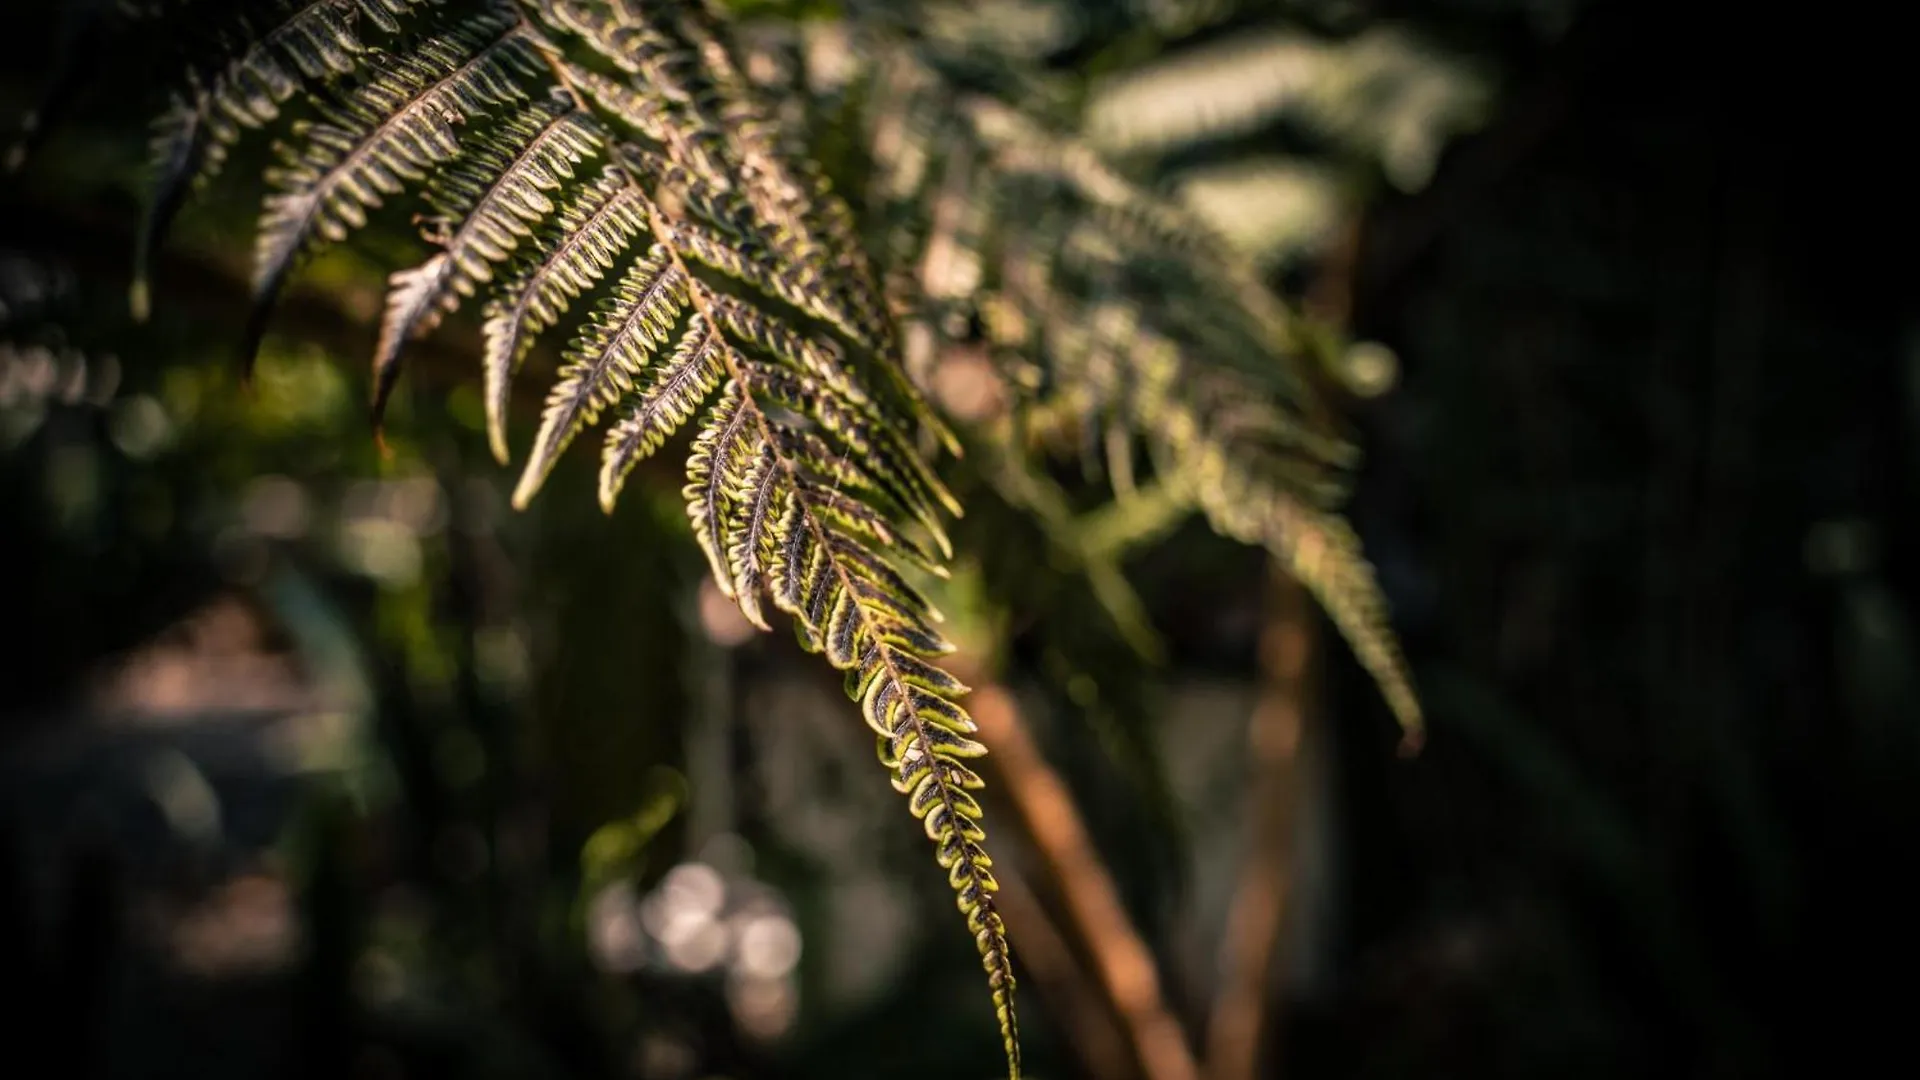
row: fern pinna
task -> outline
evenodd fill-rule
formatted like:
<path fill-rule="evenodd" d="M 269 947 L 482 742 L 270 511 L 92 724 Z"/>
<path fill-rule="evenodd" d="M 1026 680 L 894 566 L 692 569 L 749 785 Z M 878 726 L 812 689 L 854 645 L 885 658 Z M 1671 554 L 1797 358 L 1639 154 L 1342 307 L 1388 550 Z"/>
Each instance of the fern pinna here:
<path fill-rule="evenodd" d="M 637 0 L 164 0 L 138 13 L 186 50 L 188 76 L 157 137 L 158 182 L 140 249 L 142 265 L 187 193 L 206 182 L 244 132 L 273 125 L 296 94 L 310 101 L 312 116 L 285 126 L 254 250 L 254 310 L 244 342 L 251 357 L 282 286 L 302 259 L 348 238 L 387 199 L 419 194 L 432 258 L 393 276 L 374 360 L 375 416 L 383 409 L 407 346 L 471 298 L 483 301 L 485 397 L 492 448 L 505 459 L 508 387 L 533 345 L 590 292 L 606 297 L 577 321 L 513 501 L 531 500 L 568 444 L 606 419 L 599 498 L 610 510 L 629 471 L 683 427 L 695 425 L 684 496 L 694 532 L 722 589 L 764 630 L 767 602 L 792 617 L 802 643 L 844 672 L 896 787 L 925 827 L 979 946 L 1013 1075 L 1020 1073 L 1011 965 L 969 760 L 986 752 L 957 700 L 967 689 L 933 661 L 951 648 L 938 631 L 939 615 L 900 572 L 908 564 L 937 574 L 948 550 L 941 519 L 960 511 L 915 444 L 923 428 L 945 435 L 900 373 L 894 329 L 846 208 L 806 164 L 785 153 L 723 42 L 718 19 L 699 2 Z M 136 274 L 135 307 L 146 304 L 145 270 Z"/>

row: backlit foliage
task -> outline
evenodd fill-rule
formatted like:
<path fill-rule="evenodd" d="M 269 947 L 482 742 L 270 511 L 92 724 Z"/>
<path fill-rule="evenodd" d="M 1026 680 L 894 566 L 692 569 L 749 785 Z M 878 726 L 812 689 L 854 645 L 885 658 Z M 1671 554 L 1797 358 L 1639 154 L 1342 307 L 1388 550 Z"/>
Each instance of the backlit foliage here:
<path fill-rule="evenodd" d="M 723 41 L 721 21 L 703 3 L 650 0 L 280 0 L 172 0 L 129 16 L 183 49 L 186 75 L 156 137 L 156 185 L 141 246 L 142 267 L 188 193 L 205 184 L 247 132 L 269 127 L 279 139 L 257 235 L 247 355 L 256 351 L 275 301 L 302 260 L 346 240 L 388 201 L 418 198 L 431 259 L 393 275 L 373 365 L 376 418 L 390 395 L 408 345 L 472 299 L 485 316 L 483 372 L 491 445 L 504 459 L 510 382 L 541 335 L 575 325 L 513 500 L 524 507 L 572 441 L 602 430 L 601 502 L 611 511 L 629 471 L 684 428 L 693 432 L 684 493 L 693 530 L 722 589 L 764 630 L 772 608 L 792 617 L 803 645 L 842 670 L 897 787 L 925 828 L 979 947 L 1000 1020 L 1011 1073 L 1020 1071 L 1011 966 L 969 760 L 986 752 L 957 700 L 967 689 L 940 668 L 940 615 L 899 570 L 904 563 L 938 575 L 948 548 L 941 520 L 959 510 L 915 442 L 921 430 L 944 434 L 902 375 L 893 327 L 847 209 L 806 162 L 788 154 Z M 135 279 L 136 313 L 148 304 L 144 270 Z M 297 96 L 308 106 L 298 121 L 282 121 Z"/>
<path fill-rule="evenodd" d="M 1073 36 L 1044 3 L 844 5 L 856 70 L 840 82 L 872 170 L 854 213 L 801 147 L 808 133 L 793 102 L 763 102 L 714 7 L 699 0 L 138 0 L 119 6 L 120 28 L 179 55 L 173 102 L 155 125 L 154 185 L 138 244 L 132 303 L 137 316 L 151 305 L 146 266 L 185 202 L 218 174 L 250 134 L 274 140 L 252 260 L 253 308 L 241 337 L 250 359 L 292 274 L 394 204 L 413 207 L 431 256 L 391 275 L 372 364 L 374 418 L 382 415 L 409 347 L 465 306 L 482 325 L 481 379 L 490 447 L 505 463 L 512 384 L 544 338 L 561 358 L 512 500 L 527 506 L 573 442 L 600 438 L 599 501 L 610 513 L 635 467 L 684 435 L 687 518 L 720 588 L 759 629 L 786 613 L 803 645 L 843 672 L 896 786 L 925 828 L 980 949 L 1013 1076 L 1020 1072 L 1011 965 L 969 760 L 985 754 L 942 657 L 941 617 L 907 575 L 940 574 L 950 551 L 942 522 L 961 511 L 927 458 L 927 446 L 958 447 L 906 377 L 949 347 L 983 340 L 1016 390 L 1012 431 L 991 453 L 1016 474 L 1028 443 L 1066 440 L 1103 451 L 1118 494 L 1130 496 L 1140 449 L 1166 509 L 1199 508 L 1222 534 L 1269 549 L 1321 599 L 1415 742 L 1422 718 L 1371 569 L 1339 511 L 1357 454 L 1336 423 L 1313 358 L 1328 345 L 1274 297 L 1254 260 L 1177 201 L 1142 185 L 1111 158 L 1127 148 L 1075 137 L 1068 102 L 1032 73 L 1039 55 Z M 1225 1 L 1134 5 L 1157 30 L 1208 25 L 1245 5 Z M 1088 550 L 1109 608 L 1125 611 L 1128 597 L 1110 556 Z"/>

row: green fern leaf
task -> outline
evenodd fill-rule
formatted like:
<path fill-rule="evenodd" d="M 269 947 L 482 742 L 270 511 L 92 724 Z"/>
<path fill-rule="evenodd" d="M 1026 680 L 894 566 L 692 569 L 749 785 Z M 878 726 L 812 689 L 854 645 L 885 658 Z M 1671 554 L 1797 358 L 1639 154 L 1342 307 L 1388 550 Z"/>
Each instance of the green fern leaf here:
<path fill-rule="evenodd" d="M 726 558 L 727 542 L 725 530 L 730 509 L 731 491 L 737 484 L 736 465 L 742 452 L 750 421 L 756 417 L 738 383 L 729 380 L 693 445 L 687 468 L 687 483 L 683 491 L 695 538 L 709 562 L 716 585 L 731 598 L 733 594 L 733 578 Z"/>
<path fill-rule="evenodd" d="M 758 397 L 786 408 L 813 422 L 831 445 L 837 446 L 932 531 L 940 529 L 940 511 L 951 512 L 959 505 L 895 428 L 882 422 L 876 423 L 834 396 L 830 387 L 806 374 L 774 366 L 749 363 L 745 364 L 749 383 Z"/>
<path fill-rule="evenodd" d="M 1387 615 L 1387 607 L 1372 567 L 1363 556 L 1359 538 L 1343 519 L 1285 499 L 1274 504 L 1260 541 L 1279 555 L 1289 574 L 1311 591 L 1350 645 L 1362 665 L 1374 679 L 1403 728 L 1402 747 L 1405 752 L 1417 751 L 1425 739 L 1423 712 Z"/>
<path fill-rule="evenodd" d="M 752 593 L 747 609 L 758 615 L 757 595 L 763 586 L 778 607 L 797 618 L 803 642 L 848 674 L 848 691 L 879 738 L 880 757 L 929 835 L 976 941 L 995 1001 L 1011 1075 L 1019 1076 L 1019 1043 L 1012 1001 L 1014 983 L 1004 926 L 991 898 L 997 887 L 985 849 L 979 804 L 965 789 L 980 782 L 961 760 L 985 754 L 985 747 L 968 737 L 975 725 L 952 699 L 965 689 L 923 658 L 952 649 L 937 630 L 938 613 L 853 531 L 841 528 L 837 501 L 816 483 L 776 435 L 804 418 L 782 419 L 760 407 L 735 376 L 695 446 L 687 492 L 695 529 L 720 581 L 735 598 Z M 729 350 L 727 368 L 739 373 L 747 362 Z M 702 305 L 709 294 L 696 284 L 695 297 Z"/>
<path fill-rule="evenodd" d="M 622 419 L 609 431 L 604 452 L 598 497 L 604 510 L 611 513 L 627 474 L 685 423 L 725 374 L 720 361 L 720 342 L 703 317 L 696 315 L 669 360 L 648 368 L 636 389 Z"/>
<path fill-rule="evenodd" d="M 138 323 L 148 320 L 151 303 L 150 267 L 154 254 L 195 185 L 221 168 L 227 155 L 226 145 L 214 132 L 202 106 L 190 105 L 176 97 L 172 106 L 156 120 L 151 156 L 155 181 L 137 236 L 129 304 L 132 316 Z"/>
<path fill-rule="evenodd" d="M 515 507 L 525 508 L 573 438 L 634 387 L 633 380 L 663 346 L 688 300 L 688 278 L 664 247 L 657 245 L 615 286 L 613 297 L 596 313 L 572 347 L 549 398 L 542 425 L 513 497 Z"/>
<path fill-rule="evenodd" d="M 492 280 L 495 267 L 510 258 L 525 238 L 555 211 L 551 195 L 573 178 L 575 166 L 601 149 L 595 124 L 566 107 L 535 109 L 509 117 L 486 145 L 471 148 L 455 167 L 442 172 L 429 196 L 441 228 L 450 230 L 441 251 L 419 267 L 394 274 L 374 361 L 376 418 L 392 388 L 404 342 L 429 332 L 481 283 Z"/>
<path fill-rule="evenodd" d="M 512 378 L 540 333 L 555 324 L 581 294 L 595 287 L 643 230 L 644 213 L 641 200 L 617 167 L 609 166 L 549 221 L 537 253 L 497 292 L 487 307 L 483 361 L 484 390 L 490 446 L 502 464 L 509 460 L 506 425 Z"/>
<path fill-rule="evenodd" d="M 254 306 L 242 352 L 243 362 L 250 365 L 274 302 L 297 258 L 344 239 L 365 222 L 370 211 L 460 152 L 457 125 L 497 104 L 527 96 L 518 79 L 539 69 L 523 30 L 511 21 L 489 13 L 422 42 L 410 54 L 373 56 L 369 78 L 341 102 L 321 108 L 322 121 L 301 126 L 302 146 L 283 151 L 283 166 L 269 173 L 268 181 L 280 191 L 267 199 L 255 253 Z"/>
<path fill-rule="evenodd" d="M 918 290 L 926 303 L 923 325 L 942 335 L 979 295 L 995 348 L 1024 360 L 1044 360 L 1047 377 L 1024 403 L 1027 423 L 1058 418 L 1090 458 L 1104 441 L 1123 489 L 1134 435 L 1144 443 L 1161 481 L 1185 491 L 1219 533 L 1267 548 L 1302 575 L 1373 677 L 1413 743 L 1422 722 L 1412 685 L 1357 539 L 1333 511 L 1345 497 L 1358 450 L 1339 433 L 1304 360 L 1314 345 L 1248 261 L 1189 211 L 1133 182 L 1093 148 L 979 89 L 1000 77 L 1012 100 L 1032 89 L 1018 73 L 979 77 L 994 61 L 936 34 L 912 44 L 881 37 L 868 45 L 888 57 L 871 135 L 895 162 L 874 191 L 900 253 L 924 253 Z M 1326 554 L 1301 563 L 1302 549 Z"/>
<path fill-rule="evenodd" d="M 180 97 L 157 126 L 153 149 L 155 182 L 138 236 L 131 304 L 135 318 L 144 321 L 149 304 L 148 275 L 151 259 L 188 196 L 218 174 L 242 130 L 262 127 L 279 117 L 280 107 L 308 81 L 352 75 L 364 50 L 354 24 L 362 18 L 389 34 L 399 29 L 398 17 L 419 0 L 308 0 L 282 12 L 270 32 L 250 42 L 239 55 L 226 54 L 209 65 L 220 69 L 209 80 Z"/>
<path fill-rule="evenodd" d="M 770 630 L 760 603 L 767 579 L 767 569 L 772 556 L 774 530 L 770 527 L 779 515 L 779 507 L 791 495 L 780 486 L 783 479 L 777 453 L 770 444 L 762 444 L 752 456 L 732 494 L 732 507 L 727 523 L 727 559 L 733 594 L 745 618 L 762 631 Z"/>

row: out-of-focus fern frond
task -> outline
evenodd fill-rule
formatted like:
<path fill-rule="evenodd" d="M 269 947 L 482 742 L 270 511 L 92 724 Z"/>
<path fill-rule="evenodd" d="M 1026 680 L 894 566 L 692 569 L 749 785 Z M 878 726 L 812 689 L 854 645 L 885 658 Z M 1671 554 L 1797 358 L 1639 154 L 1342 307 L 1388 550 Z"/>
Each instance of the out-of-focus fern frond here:
<path fill-rule="evenodd" d="M 1130 157 L 1161 157 L 1199 143 L 1251 134 L 1284 118 L 1295 120 L 1356 158 L 1377 162 L 1394 185 L 1409 190 L 1424 185 L 1446 140 L 1479 124 L 1488 105 L 1489 86 L 1471 66 L 1392 27 L 1377 27 L 1336 42 L 1284 27 L 1248 34 L 1180 52 L 1109 79 L 1094 89 L 1086 111 L 1085 130 L 1090 142 L 1107 152 Z"/>
<path fill-rule="evenodd" d="M 878 170 L 871 196 L 892 258 L 914 257 L 917 273 L 894 281 L 921 317 L 920 337 L 931 353 L 980 331 L 1026 391 L 1019 411 L 1028 432 L 1059 434 L 1091 456 L 1104 453 L 1117 482 L 1130 483 L 1133 452 L 1111 438 L 1116 430 L 1136 435 L 1163 490 L 1197 508 L 1225 535 L 1269 547 L 1317 593 L 1414 741 L 1422 718 L 1370 568 L 1337 515 L 1357 456 L 1323 397 L 1315 356 L 1323 341 L 1267 288 L 1257 257 L 1261 236 L 1231 242 L 1198 212 L 1210 193 L 1203 182 L 1186 202 L 1147 187 L 1097 142 L 1039 121 L 998 84 L 974 37 L 903 41 L 878 30 L 866 47 L 876 57 L 867 134 Z M 1332 185 L 1295 171 L 1297 204 L 1327 198 Z M 1279 206 L 1269 229 L 1303 229 Z M 1321 210 L 1306 204 L 1295 216 L 1310 222 Z M 1241 197 L 1269 171 L 1234 189 Z M 1324 556 L 1299 558 L 1302 544 Z"/>

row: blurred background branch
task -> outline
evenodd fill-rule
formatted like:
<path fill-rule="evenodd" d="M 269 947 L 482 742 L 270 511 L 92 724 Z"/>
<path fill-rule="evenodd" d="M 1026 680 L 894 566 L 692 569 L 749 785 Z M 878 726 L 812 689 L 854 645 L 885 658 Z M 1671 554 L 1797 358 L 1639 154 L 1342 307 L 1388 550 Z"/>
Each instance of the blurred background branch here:
<path fill-rule="evenodd" d="M 1208 1019 L 1205 1045 L 1207 1080 L 1248 1080 L 1277 1073 L 1275 1066 L 1262 1071 L 1260 1062 L 1281 1060 L 1273 1038 L 1283 1029 L 1270 990 L 1277 982 L 1276 969 L 1284 964 L 1282 937 L 1290 913 L 1289 890 L 1295 878 L 1295 838 L 1300 827 L 1301 775 L 1296 762 L 1308 719 L 1310 698 L 1308 680 L 1313 650 L 1313 612 L 1301 586 L 1276 569 L 1270 575 L 1260 647 L 1262 691 L 1247 730 L 1246 762 L 1251 777 L 1246 798 L 1246 846 L 1221 938 L 1218 963 L 1221 973 Z"/>
<path fill-rule="evenodd" d="M 1002 778 L 1005 794 L 1047 872 L 1047 881 L 1057 891 L 1075 937 L 1090 954 L 1093 973 L 1128 1036 L 1141 1076 L 1149 1080 L 1198 1080 L 1199 1072 L 1185 1035 L 1164 999 L 1154 958 L 1131 921 L 1103 861 L 1087 833 L 1068 789 L 1047 765 L 1022 725 L 1017 701 L 1003 687 L 988 685 L 975 688 L 970 707 L 982 736 L 994 747 L 993 771 Z"/>

